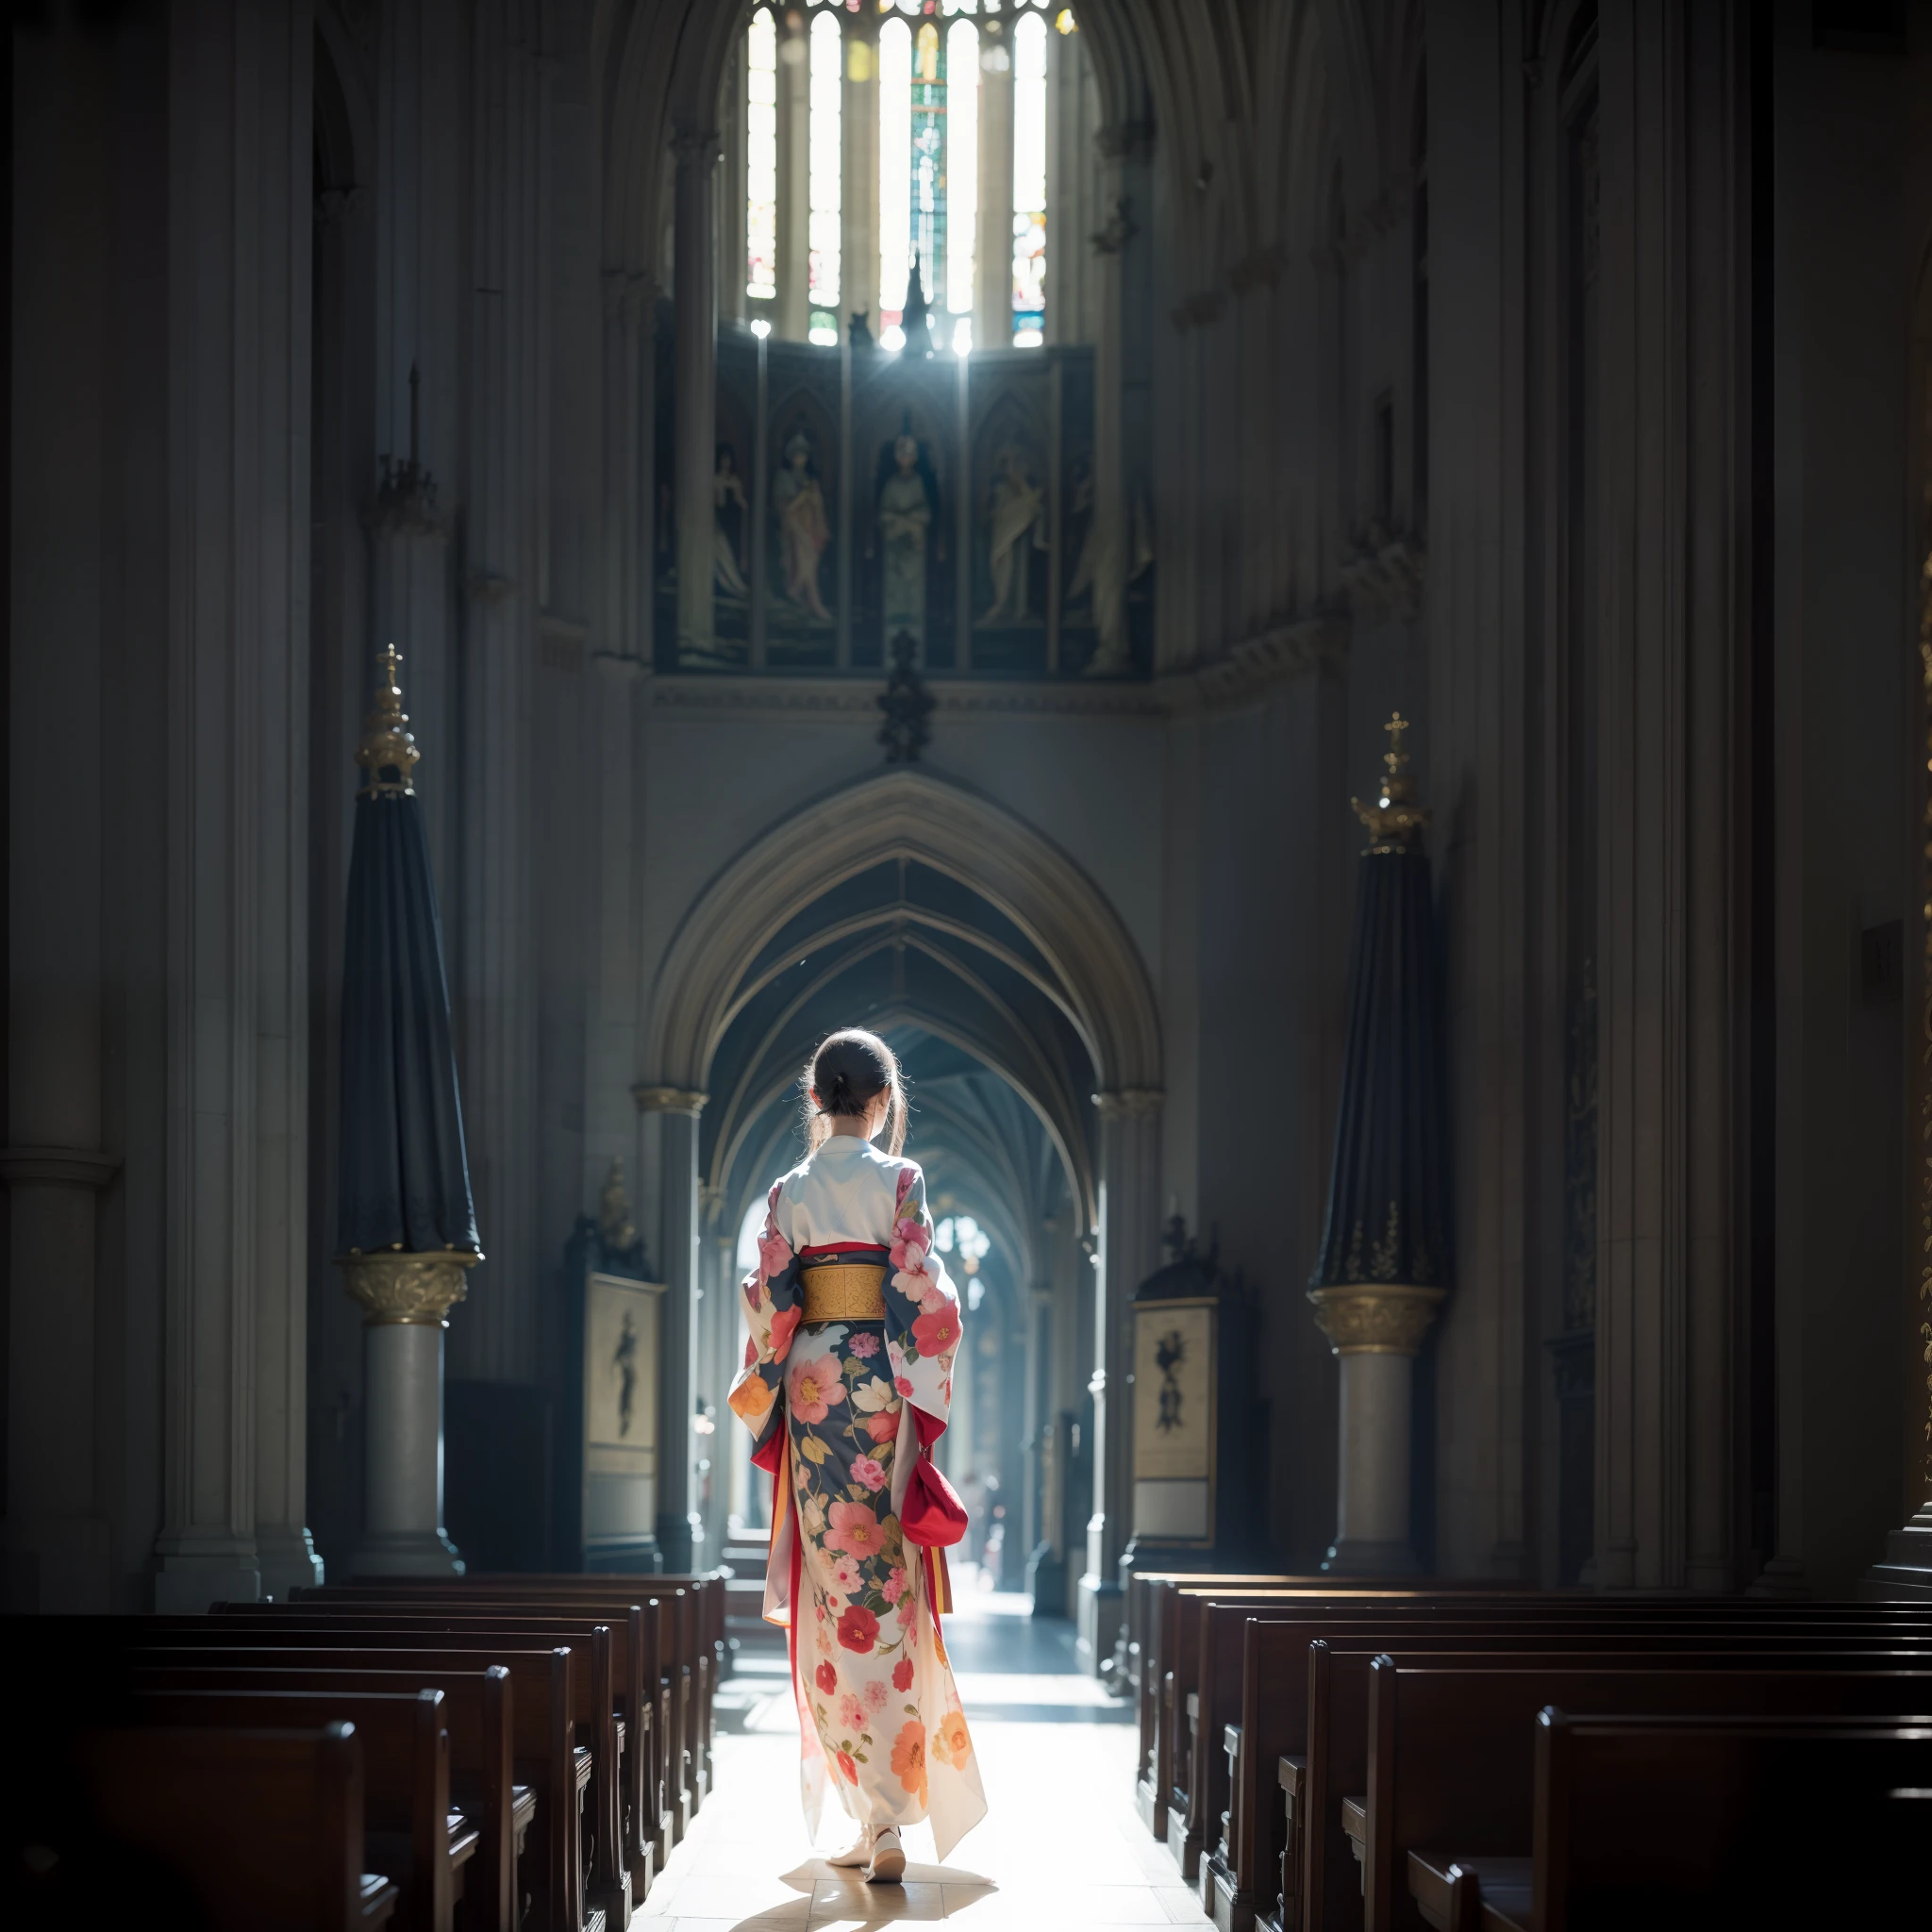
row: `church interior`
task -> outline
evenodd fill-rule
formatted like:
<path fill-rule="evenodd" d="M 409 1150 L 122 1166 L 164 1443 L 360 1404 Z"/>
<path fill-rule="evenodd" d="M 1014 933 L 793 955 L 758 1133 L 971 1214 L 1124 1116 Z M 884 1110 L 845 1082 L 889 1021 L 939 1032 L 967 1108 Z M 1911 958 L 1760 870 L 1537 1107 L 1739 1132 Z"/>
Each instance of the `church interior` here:
<path fill-rule="evenodd" d="M 4 1149 L 0 1170 L 8 1923 L 49 1925 L 114 1879 L 163 1924 L 616 1932 L 633 1918 L 768 1932 L 906 1917 L 1304 1932 L 1722 1924 L 1808 1898 L 1875 1904 L 1932 1840 L 1932 0 L 20 0 L 9 35 Z M 750 1343 L 772 1185 L 806 1154 L 801 1067 L 841 1026 L 891 1043 L 962 1335 L 934 1460 L 967 1505 L 945 1625 L 992 1811 L 958 1855 L 870 1888 L 818 1860 L 791 1808 L 803 1693 L 764 1607 L 789 1510 L 725 1401 Z"/>

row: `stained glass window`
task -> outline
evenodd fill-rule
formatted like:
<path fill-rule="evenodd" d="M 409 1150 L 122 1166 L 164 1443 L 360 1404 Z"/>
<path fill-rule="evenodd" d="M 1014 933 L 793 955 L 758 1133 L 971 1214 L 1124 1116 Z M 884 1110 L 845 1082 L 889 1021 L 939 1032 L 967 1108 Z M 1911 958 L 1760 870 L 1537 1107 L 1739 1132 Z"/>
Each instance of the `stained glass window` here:
<path fill-rule="evenodd" d="M 946 116 L 948 151 L 945 182 L 947 249 L 945 264 L 946 309 L 954 319 L 953 345 L 957 351 L 970 348 L 975 292 L 974 271 L 978 180 L 979 45 L 977 28 L 968 20 L 956 20 L 948 30 Z"/>
<path fill-rule="evenodd" d="M 821 11 L 812 21 L 809 51 L 808 235 L 810 340 L 835 345 L 839 338 L 837 312 L 841 299 L 841 100 L 842 30 L 835 15 Z"/>
<path fill-rule="evenodd" d="M 773 14 L 762 8 L 754 15 L 747 37 L 747 139 L 746 160 L 747 211 L 747 296 L 754 300 L 773 301 L 776 292 L 777 169 L 776 106 L 776 34 Z"/>
<path fill-rule="evenodd" d="M 879 201 L 881 341 L 888 349 L 903 346 L 902 320 L 908 286 L 911 200 L 911 31 L 903 20 L 893 19 L 882 23 L 879 34 Z"/>
<path fill-rule="evenodd" d="M 1014 28 L 1013 112 L 1014 125 L 1013 246 L 1013 344 L 1024 348 L 1042 344 L 1045 315 L 1046 230 L 1047 25 L 1037 11 L 1021 16 Z"/>
<path fill-rule="evenodd" d="M 1072 8 L 1042 0 L 804 0 L 808 24 L 789 39 L 773 7 L 759 6 L 745 30 L 746 292 L 755 304 L 774 304 L 779 293 L 778 236 L 803 233 L 808 338 L 829 347 L 844 335 L 844 309 L 864 305 L 872 291 L 871 264 L 845 258 L 846 225 L 878 236 L 877 339 L 887 350 L 903 349 L 908 275 L 915 259 L 936 348 L 966 353 L 974 346 L 974 312 L 989 271 L 998 279 L 1010 252 L 1011 315 L 991 317 L 988 347 L 1035 347 L 1045 341 L 1048 73 L 1058 48 L 1077 30 Z M 1012 194 L 1006 206 L 982 207 L 982 101 L 995 81 L 1010 97 Z M 808 125 L 798 150 L 778 142 L 778 70 L 790 59 L 803 59 Z M 877 174 L 845 178 L 848 109 L 877 127 Z M 1006 156 L 994 156 L 988 178 L 1004 183 Z"/>

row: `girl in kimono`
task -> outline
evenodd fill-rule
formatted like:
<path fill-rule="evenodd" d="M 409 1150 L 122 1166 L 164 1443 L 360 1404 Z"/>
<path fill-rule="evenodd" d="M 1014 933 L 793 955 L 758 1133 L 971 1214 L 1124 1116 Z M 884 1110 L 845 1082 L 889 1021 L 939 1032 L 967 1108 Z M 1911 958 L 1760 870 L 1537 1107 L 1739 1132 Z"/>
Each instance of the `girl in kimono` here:
<path fill-rule="evenodd" d="M 901 1157 L 908 1111 L 896 1058 L 882 1039 L 856 1028 L 827 1038 L 806 1071 L 809 1155 L 771 1189 L 758 1268 L 742 1283 L 751 1337 L 728 1405 L 755 1434 L 754 1460 L 774 1473 L 774 1501 L 765 1617 L 788 1628 L 802 1738 L 802 1795 L 808 1826 L 815 1834 L 827 1779 L 860 1835 L 834 1864 L 863 1867 L 869 1882 L 897 1881 L 905 1872 L 902 1827 L 930 1818 L 941 1860 L 986 1812 L 975 1753 L 941 1635 L 944 1565 L 903 1537 L 899 1516 L 914 1465 L 946 1426 L 960 1325 L 958 1297 L 936 1253 L 921 1168 Z"/>

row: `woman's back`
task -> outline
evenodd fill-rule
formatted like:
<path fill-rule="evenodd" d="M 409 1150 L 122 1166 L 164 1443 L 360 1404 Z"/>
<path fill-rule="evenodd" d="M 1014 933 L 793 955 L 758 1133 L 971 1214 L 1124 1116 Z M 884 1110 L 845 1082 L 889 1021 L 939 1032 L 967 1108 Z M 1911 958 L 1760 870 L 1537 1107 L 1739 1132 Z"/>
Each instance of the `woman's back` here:
<path fill-rule="evenodd" d="M 778 1230 L 795 1251 L 849 1245 L 890 1246 L 902 1192 L 901 1179 L 915 1164 L 880 1151 L 866 1140 L 849 1133 L 829 1136 L 802 1164 L 782 1179 L 774 1210 Z"/>

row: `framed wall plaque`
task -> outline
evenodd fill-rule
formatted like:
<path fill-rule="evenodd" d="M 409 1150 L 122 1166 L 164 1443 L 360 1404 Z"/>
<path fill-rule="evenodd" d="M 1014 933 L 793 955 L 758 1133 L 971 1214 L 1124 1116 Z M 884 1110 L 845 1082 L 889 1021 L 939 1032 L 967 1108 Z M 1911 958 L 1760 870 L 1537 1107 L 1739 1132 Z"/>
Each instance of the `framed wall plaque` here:
<path fill-rule="evenodd" d="M 588 1569 L 619 1567 L 614 1559 L 655 1543 L 659 1410 L 658 1390 L 663 1285 L 592 1271 L 585 1280 L 582 1372 L 583 1559 Z"/>
<path fill-rule="evenodd" d="M 1133 1463 L 1133 1533 L 1136 1542 L 1186 1546 L 1213 1544 L 1215 1538 L 1218 1409 L 1218 1302 L 1213 1296 L 1134 1303 Z"/>

